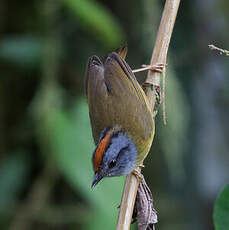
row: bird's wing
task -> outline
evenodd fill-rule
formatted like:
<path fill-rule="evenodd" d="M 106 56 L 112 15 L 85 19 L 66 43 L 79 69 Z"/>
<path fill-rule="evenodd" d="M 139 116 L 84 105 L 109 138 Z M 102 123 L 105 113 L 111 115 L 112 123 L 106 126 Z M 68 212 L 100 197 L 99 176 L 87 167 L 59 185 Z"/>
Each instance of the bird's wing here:
<path fill-rule="evenodd" d="M 138 83 L 131 69 L 122 57 L 115 52 L 114 52 L 107 56 L 104 66 L 97 57 L 93 56 L 89 61 L 87 76 L 87 87 L 88 101 L 90 113 L 90 117 L 92 126 L 93 136 L 96 142 L 98 141 L 101 131 L 106 127 L 118 126 L 125 131 L 137 141 L 140 141 L 137 139 L 147 139 L 152 135 L 153 125 L 153 120 L 148 101 L 141 87 Z"/>
<path fill-rule="evenodd" d="M 115 52 L 116 53 L 123 59 L 125 60 L 128 50 L 127 46 L 123 46 L 123 47 L 116 49 Z"/>
<path fill-rule="evenodd" d="M 97 144 L 100 134 L 100 133 L 103 129 L 103 125 L 102 122 L 103 118 L 101 114 L 101 112 L 103 109 L 103 100 L 105 103 L 107 96 L 108 98 L 108 94 L 104 79 L 104 68 L 103 64 L 97 56 L 93 56 L 89 58 L 86 75 L 86 93 L 88 98 L 89 114 L 90 117 L 93 136 L 95 143 Z"/>

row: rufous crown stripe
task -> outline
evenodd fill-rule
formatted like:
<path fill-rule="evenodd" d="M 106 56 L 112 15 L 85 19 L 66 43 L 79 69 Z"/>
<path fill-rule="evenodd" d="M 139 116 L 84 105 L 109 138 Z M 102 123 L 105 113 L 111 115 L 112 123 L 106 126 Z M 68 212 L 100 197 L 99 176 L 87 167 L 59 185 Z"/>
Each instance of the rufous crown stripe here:
<path fill-rule="evenodd" d="M 109 143 L 110 138 L 112 134 L 112 130 L 111 130 L 106 133 L 106 134 L 100 142 L 97 147 L 94 155 L 93 164 L 94 168 L 94 172 L 96 172 L 99 170 L 100 164 L 101 166 L 103 156 L 106 149 Z"/>

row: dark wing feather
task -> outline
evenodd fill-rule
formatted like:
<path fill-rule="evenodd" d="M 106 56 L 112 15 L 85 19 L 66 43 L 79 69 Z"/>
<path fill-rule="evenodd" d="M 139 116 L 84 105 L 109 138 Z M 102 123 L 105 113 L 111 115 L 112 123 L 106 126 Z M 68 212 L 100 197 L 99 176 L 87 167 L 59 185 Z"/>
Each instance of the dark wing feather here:
<path fill-rule="evenodd" d="M 93 61 L 93 57 L 89 61 L 89 65 L 87 75 L 87 81 L 88 99 L 93 135 L 96 143 L 97 142 L 101 132 L 105 127 L 118 126 L 128 133 L 138 141 L 149 138 L 152 134 L 153 126 L 153 120 L 147 99 L 143 91 L 135 78 L 133 73 L 128 65 L 117 53 L 113 52 L 108 56 L 104 65 L 100 63 Z"/>
<path fill-rule="evenodd" d="M 86 79 L 85 83 L 86 89 L 86 94 L 88 97 L 88 88 L 93 89 L 96 85 L 97 80 L 104 78 L 103 77 L 103 71 L 104 69 L 103 64 L 99 58 L 99 57 L 95 56 L 90 57 L 88 61 L 88 64 L 86 72 Z M 90 84 L 89 86 L 89 82 L 90 80 Z"/>
<path fill-rule="evenodd" d="M 88 98 L 89 114 L 91 122 L 92 131 L 95 142 L 97 144 L 100 135 L 97 130 L 98 130 L 97 127 L 101 127 L 101 122 L 98 118 L 100 115 L 99 107 L 97 106 L 101 103 L 100 101 L 106 98 L 108 93 L 106 85 L 104 79 L 104 67 L 102 63 L 98 57 L 96 56 L 91 56 L 93 57 L 89 58 L 86 75 L 86 93 Z"/>
<path fill-rule="evenodd" d="M 123 47 L 116 49 L 115 51 L 121 58 L 125 60 L 128 50 L 127 46 L 123 46 Z"/>
<path fill-rule="evenodd" d="M 153 120 L 151 111 L 149 105 L 148 100 L 145 95 L 141 87 L 137 81 L 131 69 L 127 63 L 120 56 L 113 52 L 108 57 L 104 65 L 104 77 L 108 85 L 112 85 L 109 100 L 109 119 L 113 122 L 111 123 L 119 125 L 133 137 L 147 139 L 152 133 Z"/>

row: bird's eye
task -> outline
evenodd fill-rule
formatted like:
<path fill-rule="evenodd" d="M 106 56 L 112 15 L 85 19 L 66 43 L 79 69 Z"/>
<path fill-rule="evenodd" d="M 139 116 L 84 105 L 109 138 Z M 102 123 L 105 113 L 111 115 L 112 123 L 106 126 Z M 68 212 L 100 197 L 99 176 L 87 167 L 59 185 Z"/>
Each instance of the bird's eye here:
<path fill-rule="evenodd" d="M 112 160 L 109 164 L 109 168 L 113 168 L 116 164 L 116 160 Z"/>

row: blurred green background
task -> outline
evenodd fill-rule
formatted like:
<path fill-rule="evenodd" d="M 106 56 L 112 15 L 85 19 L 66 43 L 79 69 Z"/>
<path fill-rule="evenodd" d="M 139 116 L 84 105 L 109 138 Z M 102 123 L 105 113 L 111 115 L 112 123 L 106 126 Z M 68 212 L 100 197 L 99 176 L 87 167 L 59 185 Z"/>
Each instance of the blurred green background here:
<path fill-rule="evenodd" d="M 88 58 L 95 54 L 103 58 L 113 50 L 127 43 L 129 48 L 127 61 L 133 69 L 149 63 L 157 30 L 162 12 L 164 1 L 154 0 L 119 0 L 113 1 L 97 0 L 29 0 L 0 0 L 0 229 L 20 230 L 31 229 L 115 229 L 124 178 L 105 179 L 94 190 L 90 188 L 93 176 L 91 157 L 94 146 L 92 138 L 84 87 L 84 76 Z M 214 0 L 210 1 L 195 0 L 181 2 L 169 51 L 168 66 L 166 84 L 167 126 L 162 125 L 162 117 L 159 113 L 156 119 L 156 134 L 151 151 L 145 162 L 144 175 L 151 188 L 159 218 L 157 229 L 164 230 L 180 230 L 187 229 L 205 230 L 213 228 L 212 218 L 213 204 L 218 193 L 229 180 L 229 65 L 229 58 L 209 49 L 207 45 L 214 43 L 222 48 L 229 49 L 229 4 L 228 0 Z M 146 73 L 138 73 L 137 78 L 141 81 L 145 78 Z M 131 227 L 136 230 L 136 224 Z"/>

